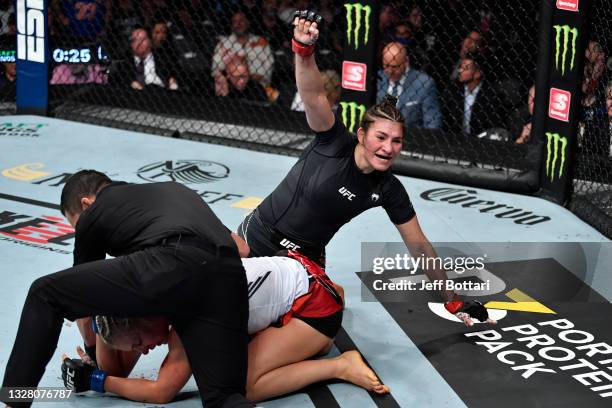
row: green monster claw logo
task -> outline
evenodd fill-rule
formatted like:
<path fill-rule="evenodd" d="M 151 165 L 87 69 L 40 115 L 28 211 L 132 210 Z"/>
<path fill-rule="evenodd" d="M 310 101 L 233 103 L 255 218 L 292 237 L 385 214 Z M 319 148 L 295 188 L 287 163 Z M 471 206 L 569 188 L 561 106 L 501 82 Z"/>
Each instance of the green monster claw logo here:
<path fill-rule="evenodd" d="M 370 24 L 371 6 L 364 6 L 359 3 L 354 3 L 350 4 L 348 3 L 344 5 L 346 12 L 346 23 L 347 29 L 346 33 L 347 37 L 347 43 L 354 46 L 354 50 L 359 48 L 359 34 L 362 24 L 362 12 L 365 12 L 364 21 L 365 19 L 365 31 L 363 35 L 363 45 L 367 45 L 369 34 Z M 353 13 L 355 18 L 355 23 L 353 26 Z"/>
<path fill-rule="evenodd" d="M 342 119 L 344 124 L 350 132 L 355 133 L 356 129 L 366 111 L 365 106 L 354 102 L 340 102 L 342 110 Z"/>
<path fill-rule="evenodd" d="M 566 147 L 568 143 L 566 138 L 561 136 L 557 133 L 546 132 L 547 142 L 546 176 L 550 177 L 550 181 L 553 182 L 555 177 L 555 168 L 557 160 L 559 156 L 559 150 L 561 151 L 561 155 L 558 178 L 563 177 L 563 169 L 565 162 Z"/>
<path fill-rule="evenodd" d="M 561 63 L 561 68 L 562 76 L 565 74 L 565 67 L 568 50 L 568 45 L 570 33 L 572 37 L 572 47 L 571 52 L 570 67 L 569 71 L 573 71 L 576 52 L 576 43 L 578 35 L 578 30 L 567 25 L 554 25 L 556 33 L 555 42 L 555 65 L 557 72 L 559 69 L 559 63 Z M 559 60 L 559 54 L 561 50 L 561 62 Z M 561 42 L 561 36 L 563 37 Z"/>

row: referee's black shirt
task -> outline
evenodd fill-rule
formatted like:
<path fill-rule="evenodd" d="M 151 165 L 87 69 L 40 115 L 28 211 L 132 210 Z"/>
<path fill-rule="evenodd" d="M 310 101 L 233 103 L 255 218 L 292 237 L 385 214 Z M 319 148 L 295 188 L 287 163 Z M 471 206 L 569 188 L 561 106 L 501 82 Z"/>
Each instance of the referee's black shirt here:
<path fill-rule="evenodd" d="M 97 194 L 95 202 L 82 213 L 76 225 L 75 232 L 74 265 L 102 259 L 108 254 L 117 257 L 148 247 L 158 245 L 163 238 L 184 234 L 197 236 L 214 245 L 236 248 L 228 230 L 221 222 L 206 203 L 195 192 L 179 183 L 173 182 L 142 184 L 130 184 L 122 182 L 113 182 L 105 187 Z"/>

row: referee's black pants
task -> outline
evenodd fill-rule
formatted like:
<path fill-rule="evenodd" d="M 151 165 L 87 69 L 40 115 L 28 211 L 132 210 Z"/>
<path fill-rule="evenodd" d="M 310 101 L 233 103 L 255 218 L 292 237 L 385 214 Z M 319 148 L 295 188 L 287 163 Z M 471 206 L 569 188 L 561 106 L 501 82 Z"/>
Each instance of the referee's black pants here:
<path fill-rule="evenodd" d="M 235 250 L 223 248 L 221 253 L 184 245 L 168 245 L 149 248 L 121 257 L 87 263 L 39 278 L 32 283 L 24 305 L 15 342 L 7 364 L 3 383 L 3 387 L 33 387 L 37 386 L 56 348 L 64 317 L 70 320 L 101 314 L 114 316 L 139 317 L 160 315 L 167 316 L 175 328 L 185 348 L 203 403 L 208 407 L 253 407 L 244 397 L 246 385 L 248 337 L 247 331 L 248 305 L 246 274 Z M 32 403 L 10 403 L 13 407 L 28 406 Z"/>

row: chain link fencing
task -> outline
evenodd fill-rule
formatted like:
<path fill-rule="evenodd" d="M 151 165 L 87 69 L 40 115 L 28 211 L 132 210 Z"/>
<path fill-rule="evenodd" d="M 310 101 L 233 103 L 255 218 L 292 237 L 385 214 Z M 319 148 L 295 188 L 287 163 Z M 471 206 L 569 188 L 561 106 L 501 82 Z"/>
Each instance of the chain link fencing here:
<path fill-rule="evenodd" d="M 53 1 L 50 8 L 52 71 L 50 75 L 52 112 L 55 116 L 115 126 L 120 126 L 191 138 L 223 139 L 262 149 L 284 147 L 297 153 L 311 138 L 296 91 L 290 46 L 292 12 L 297 8 L 315 7 L 326 19 L 317 49 L 317 63 L 324 76 L 330 102 L 335 106 L 339 104 L 342 43 L 347 34 L 342 3 L 322 0 L 317 2 L 244 1 L 237 5 L 232 2 L 96 0 L 76 1 Z M 515 143 L 527 122 L 527 92 L 533 81 L 536 55 L 537 7 L 523 4 L 493 5 L 474 0 L 470 2 L 448 1 L 424 2 L 422 6 L 401 2 L 384 4 L 380 17 L 381 69 L 384 43 L 397 42 L 407 47 L 409 64 L 413 73 L 420 71 L 422 80 L 405 83 L 398 102 L 405 107 L 408 131 L 404 155 L 447 161 L 462 165 L 487 165 L 492 168 L 525 170 L 531 165 L 525 160 L 526 146 Z M 469 75 L 482 77 L 468 123 L 463 112 L 463 87 Z M 379 91 L 383 85 L 386 69 L 379 70 Z M 154 62 L 147 56 L 151 49 Z"/>
<path fill-rule="evenodd" d="M 581 109 L 578 127 L 578 141 L 577 156 L 575 161 L 572 198 L 570 204 L 570 209 L 608 237 L 612 239 L 612 0 L 595 0 L 592 5 L 589 45 L 585 54 L 585 66 L 582 81 Z"/>
<path fill-rule="evenodd" d="M 290 21 L 295 5 L 291 4 L 281 9 L 276 1 L 249 2 L 168 1 L 92 0 L 56 2 L 50 10 L 51 34 L 52 72 L 50 76 L 52 113 L 59 117 L 200 140 L 215 141 L 270 151 L 278 149 L 298 153 L 311 137 L 295 87 L 290 39 L 292 34 Z M 320 44 L 318 56 L 331 97 L 338 99 L 340 83 L 337 69 L 341 54 L 330 41 Z M 336 9 L 328 5 L 330 13 L 336 13 Z M 333 34 L 325 34 L 326 39 L 334 39 Z"/>
<path fill-rule="evenodd" d="M 49 2 L 50 66 L 49 113 L 56 117 L 171 136 L 297 155 L 312 139 L 295 86 L 290 38 L 292 34 L 291 17 L 295 9 L 315 8 L 325 21 L 317 47 L 316 61 L 323 75 L 331 106 L 342 107 L 346 126 L 355 132 L 361 111 L 358 106 L 342 106 L 340 83 L 343 45 L 348 37 L 361 38 L 366 15 L 346 15 L 366 10 L 356 1 L 348 5 L 335 1 L 237 0 L 215 1 L 192 0 L 56 0 Z M 519 174 L 538 172 L 541 166 L 541 153 L 531 137 L 533 94 L 536 68 L 540 2 L 488 2 L 480 0 L 434 0 L 425 2 L 382 2 L 377 31 L 379 36 L 377 96 L 378 101 L 388 92 L 397 96 L 408 127 L 400 163 L 427 162 L 453 167 L 456 173 L 482 168 L 481 178 L 502 175 L 506 181 L 517 179 Z M 572 208 L 579 212 L 593 205 L 609 216 L 610 161 L 603 143 L 593 142 L 610 136 L 609 118 L 593 109 L 584 109 Z M 592 35 L 608 58 L 610 51 L 610 0 L 595 0 Z M 607 67 L 597 86 L 596 107 L 601 107 L 609 77 Z M 533 183 L 513 190 L 531 193 L 538 187 Z M 411 175 L 427 175 L 431 167 L 411 171 Z M 595 63 L 589 75 L 593 78 L 601 67 Z M 14 93 L 1 99 L 14 103 Z M 501 182 L 499 189 L 509 189 Z"/>
<path fill-rule="evenodd" d="M 382 43 L 399 42 L 407 48 L 407 63 L 397 66 L 405 60 L 401 54 L 394 56 L 393 51 L 398 48 L 391 45 L 383 46 L 378 95 L 379 100 L 385 92 L 399 95 L 399 104 L 406 118 L 409 129 L 405 150 L 413 157 L 426 158 L 440 162 L 457 164 L 463 167 L 482 167 L 501 172 L 513 172 L 538 169 L 539 162 L 529 161 L 530 135 L 532 100 L 528 101 L 529 88 L 534 84 L 537 53 L 538 4 L 470 1 L 432 1 L 419 4 L 401 4 L 394 8 L 384 7 L 381 14 L 383 19 Z M 404 65 L 409 65 L 409 71 L 402 76 Z M 393 88 L 400 81 L 399 92 Z"/>

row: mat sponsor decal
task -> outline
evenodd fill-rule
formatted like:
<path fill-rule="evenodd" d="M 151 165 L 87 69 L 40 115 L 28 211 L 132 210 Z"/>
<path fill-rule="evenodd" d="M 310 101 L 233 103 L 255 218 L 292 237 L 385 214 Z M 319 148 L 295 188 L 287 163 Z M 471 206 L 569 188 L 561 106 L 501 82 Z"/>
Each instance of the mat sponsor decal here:
<path fill-rule="evenodd" d="M 167 160 L 146 165 L 138 169 L 136 173 L 139 178 L 151 182 L 175 181 L 187 184 L 199 184 L 212 182 L 224 179 L 229 176 L 230 170 L 227 166 L 215 162 L 203 160 Z"/>
<path fill-rule="evenodd" d="M 74 236 L 74 230 L 70 225 L 66 223 L 64 217 L 58 216 L 41 214 L 37 215 L 20 213 L 9 211 L 4 209 L 0 209 L 0 241 L 4 241 L 27 246 L 43 250 L 65 254 L 72 254 L 72 251 L 64 248 L 71 248 Z"/>
<path fill-rule="evenodd" d="M 471 208 L 483 213 L 492 214 L 495 218 L 510 220 L 519 225 L 535 225 L 552 220 L 550 216 L 537 215 L 530 211 L 503 204 L 499 204 L 491 200 L 484 200 L 477 197 L 478 191 L 470 189 L 448 188 L 437 188 L 425 191 L 419 196 L 428 201 L 442 202 L 459 206 L 465 208 Z"/>
<path fill-rule="evenodd" d="M 44 123 L 34 123 L 12 122 L 4 122 L 0 124 L 0 137 L 15 137 L 36 138 L 41 136 L 40 129 L 49 125 Z"/>
<path fill-rule="evenodd" d="M 149 182 L 160 181 L 169 181 L 173 178 L 178 182 L 188 185 L 208 204 L 214 204 L 220 202 L 229 202 L 234 203 L 245 195 L 241 194 L 192 188 L 192 184 L 184 180 L 198 180 L 202 177 L 200 173 L 192 171 L 185 161 L 178 160 L 161 162 L 141 167 L 139 170 L 145 169 L 143 174 L 152 175 L 150 181 L 138 174 L 141 179 Z M 49 187 L 62 188 L 70 176 L 81 169 L 76 169 L 72 171 L 54 172 L 47 170 L 45 164 L 41 162 L 21 164 L 0 170 L 0 174 L 4 177 L 10 179 L 29 183 L 35 185 L 43 185 Z M 219 179 L 226 178 L 229 173 L 229 169 L 224 166 L 219 164 L 220 168 L 214 166 L 208 170 L 209 175 L 205 176 Z M 113 173 L 101 170 L 112 179 L 123 180 L 123 176 L 117 173 Z M 179 170 L 182 176 L 177 176 L 172 170 Z M 199 161 L 198 162 L 212 163 L 214 162 Z M 222 169 L 227 169 L 226 175 L 222 176 L 226 170 Z M 159 177 L 154 177 L 159 174 Z"/>
<path fill-rule="evenodd" d="M 424 274 L 407 275 L 405 271 L 386 271 L 382 275 L 369 272 L 357 272 L 368 294 L 383 305 L 395 321 L 414 342 L 431 363 L 469 407 L 515 407 L 519 404 L 533 406 L 570 406 L 609 407 L 612 402 L 612 329 L 608 321 L 612 308 L 609 302 L 576 275 L 584 277 L 586 272 L 580 268 L 572 273 L 553 258 L 535 259 L 487 263 L 481 274 L 449 274 L 449 279 L 481 283 L 488 280 L 490 290 L 481 293 L 477 290 L 462 293 L 465 299 L 479 300 L 490 310 L 490 316 L 499 320 L 497 325 L 478 324 L 469 329 L 444 310 L 437 291 L 427 290 L 408 290 L 378 291 L 374 289 L 374 282 L 381 279 L 390 282 L 412 279 L 428 281 Z M 567 257 L 569 246 L 562 249 Z"/>

